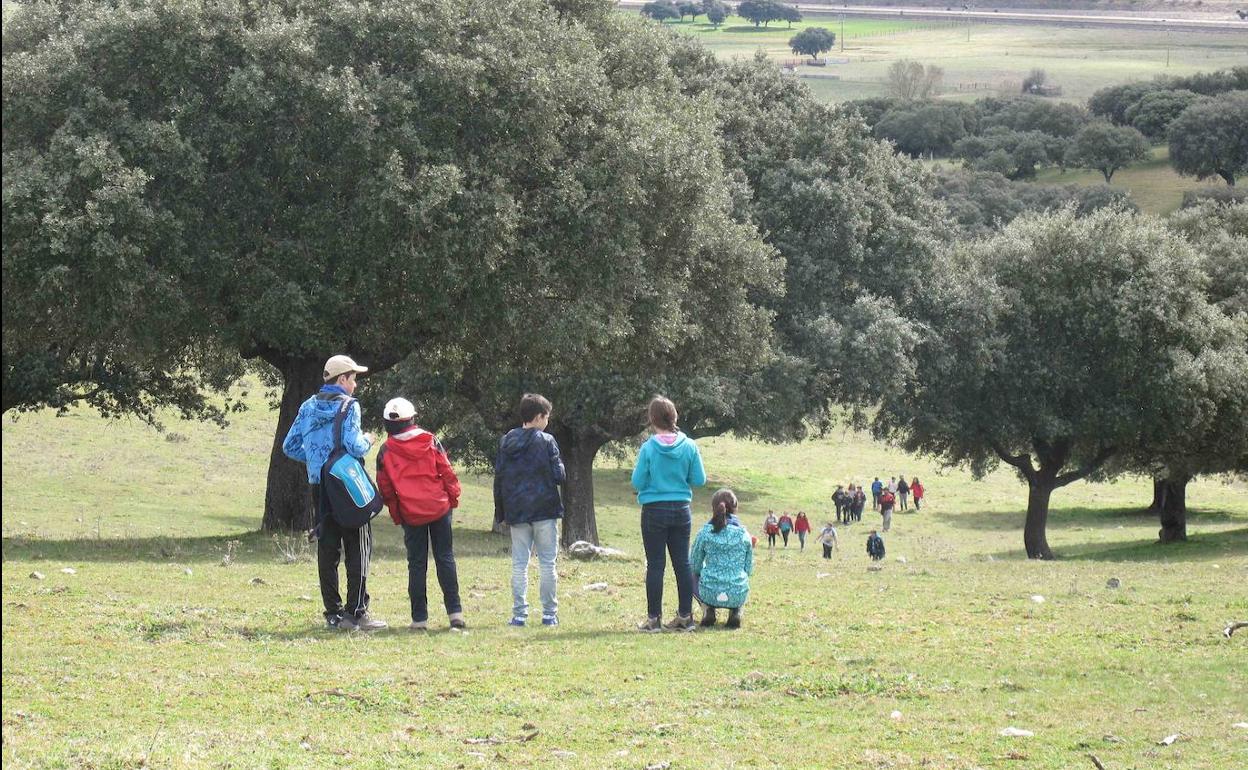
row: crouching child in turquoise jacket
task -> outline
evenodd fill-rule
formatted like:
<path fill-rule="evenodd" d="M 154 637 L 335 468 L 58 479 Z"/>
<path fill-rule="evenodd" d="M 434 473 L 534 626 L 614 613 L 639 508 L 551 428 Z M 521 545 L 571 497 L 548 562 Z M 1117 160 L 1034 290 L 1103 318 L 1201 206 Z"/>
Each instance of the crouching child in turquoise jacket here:
<path fill-rule="evenodd" d="M 736 521 L 737 498 L 730 489 L 721 489 L 712 496 L 712 518 L 701 529 L 695 539 L 690 556 L 691 568 L 697 582 L 697 597 L 706 609 L 700 625 L 707 627 L 715 625 L 717 609 L 729 609 L 727 627 L 731 629 L 740 628 L 742 608 L 748 597 L 753 558 L 753 546 L 750 533 Z"/>

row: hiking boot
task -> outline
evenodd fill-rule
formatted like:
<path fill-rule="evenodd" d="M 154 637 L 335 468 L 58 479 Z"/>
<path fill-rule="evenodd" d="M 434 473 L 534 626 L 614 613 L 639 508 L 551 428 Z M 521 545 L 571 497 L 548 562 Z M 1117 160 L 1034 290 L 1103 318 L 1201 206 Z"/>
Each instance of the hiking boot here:
<path fill-rule="evenodd" d="M 730 629 L 737 629 L 740 627 L 742 618 L 742 612 L 740 608 L 730 610 L 728 619 L 725 626 Z"/>
<path fill-rule="evenodd" d="M 541 622 L 543 626 L 555 626 L 560 625 L 557 616 L 553 615 L 543 615 Z"/>
<path fill-rule="evenodd" d="M 662 626 L 659 618 L 655 617 L 653 618 L 649 618 L 644 622 L 637 626 L 638 631 L 649 633 L 658 632 L 662 630 Z"/>
<path fill-rule="evenodd" d="M 384 621 L 379 619 L 373 618 L 366 613 L 362 613 L 361 615 L 353 617 L 349 616 L 344 616 L 340 622 L 339 627 L 345 630 L 351 631 L 356 630 L 368 632 L 387 628 L 388 624 Z"/>
<path fill-rule="evenodd" d="M 458 612 L 456 613 L 451 613 L 449 617 L 450 628 L 453 630 L 466 630 L 466 624 L 462 612 Z"/>
<path fill-rule="evenodd" d="M 341 627 L 341 622 L 344 616 L 340 613 L 327 613 L 324 615 L 327 628 L 330 630 L 339 630 Z"/>
<path fill-rule="evenodd" d="M 711 627 L 715 625 L 716 621 L 716 611 L 714 607 L 707 606 L 700 624 L 703 627 Z"/>
<path fill-rule="evenodd" d="M 515 627 L 526 627 L 526 618 L 517 616 L 510 619 L 508 625 Z"/>
<path fill-rule="evenodd" d="M 408 629 L 412 631 L 423 631 L 428 629 L 428 625 L 427 621 L 413 621 L 409 624 Z"/>
<path fill-rule="evenodd" d="M 686 632 L 692 631 L 696 628 L 696 623 L 691 615 L 693 614 L 682 616 L 678 614 L 671 620 L 663 626 L 665 629 Z"/>

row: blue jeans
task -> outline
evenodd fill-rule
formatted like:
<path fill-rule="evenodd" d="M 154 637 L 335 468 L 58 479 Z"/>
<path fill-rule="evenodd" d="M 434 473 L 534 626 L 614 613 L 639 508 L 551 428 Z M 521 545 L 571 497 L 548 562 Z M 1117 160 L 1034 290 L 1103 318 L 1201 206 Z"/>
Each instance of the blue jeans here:
<path fill-rule="evenodd" d="M 689 559 L 691 524 L 691 506 L 689 502 L 663 501 L 643 505 L 641 519 L 642 539 L 647 561 L 646 578 L 647 614 L 652 618 L 661 617 L 664 575 L 667 557 L 671 560 L 676 579 L 678 598 L 678 614 L 686 616 L 692 613 L 693 580 Z"/>
<path fill-rule="evenodd" d="M 452 511 L 434 522 L 421 526 L 403 525 L 408 564 L 408 590 L 413 622 L 423 622 L 428 620 L 428 610 L 426 580 L 429 553 L 432 548 L 437 576 L 443 595 L 445 609 L 448 615 L 462 611 L 452 541 Z"/>
<path fill-rule="evenodd" d="M 527 523 L 511 525 L 513 613 L 513 618 L 527 618 L 528 610 L 527 594 L 528 580 L 528 566 L 531 554 L 536 552 L 540 573 L 539 593 L 544 617 L 556 617 L 558 609 L 556 561 L 558 550 L 558 520 L 553 518 Z"/>

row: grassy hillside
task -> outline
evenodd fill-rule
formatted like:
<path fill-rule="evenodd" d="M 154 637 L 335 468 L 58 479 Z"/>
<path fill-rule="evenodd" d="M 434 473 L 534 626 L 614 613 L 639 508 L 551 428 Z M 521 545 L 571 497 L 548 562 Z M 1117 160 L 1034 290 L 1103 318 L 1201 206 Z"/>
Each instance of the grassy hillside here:
<path fill-rule="evenodd" d="M 788 30 L 783 23 L 773 23 L 769 29 L 758 29 L 735 17 L 716 31 L 701 17 L 698 22 L 668 23 L 671 27 L 693 34 L 721 56 L 751 56 L 760 49 L 779 62 L 800 61 L 788 48 L 788 39 L 803 26 L 824 26 L 838 35 L 837 49 L 827 54 L 829 65 L 818 68 L 799 65 L 798 72 L 820 96 L 835 102 L 887 93 L 886 74 L 890 63 L 906 57 L 944 68 L 944 98 L 969 100 L 1000 93 L 1017 93 L 1023 79 L 1032 68 L 1045 69 L 1052 83 L 1063 86 L 1062 100 L 1083 102 L 1100 87 L 1167 74 L 1176 76 L 1246 64 L 1248 57 L 1245 35 L 1145 30 L 1092 29 L 941 22 L 846 19 L 843 27 L 835 14 L 806 13 L 805 21 Z"/>
<path fill-rule="evenodd" d="M 1161 214 L 1170 213 L 1180 206 L 1184 191 L 1223 185 L 1221 179 L 1209 179 L 1202 182 L 1193 177 L 1178 175 L 1170 165 L 1167 147 L 1153 147 L 1148 160 L 1117 172 L 1113 176 L 1112 185 L 1130 191 L 1132 198 L 1142 210 Z M 1063 173 L 1055 169 L 1045 169 L 1038 176 L 1037 181 L 1050 183 L 1065 184 L 1094 185 L 1103 183 L 1103 176 L 1097 171 L 1068 171 Z"/>
<path fill-rule="evenodd" d="M 834 482 L 900 474 L 923 476 L 931 499 L 921 514 L 898 514 L 882 570 L 870 571 L 862 543 L 872 518 L 842 531 L 843 550 L 829 563 L 812 549 L 760 550 L 744 629 L 647 636 L 630 630 L 645 612 L 640 538 L 625 468 L 609 461 L 596 470 L 603 540 L 630 555 L 621 563 L 560 562 L 561 627 L 510 629 L 506 539 L 489 533 L 489 479 L 468 477 L 455 535 L 469 633 L 442 630 L 413 634 L 401 629 L 365 637 L 321 631 L 313 559 L 301 541 L 256 534 L 273 415 L 258 405 L 227 430 L 170 422 L 168 434 L 84 414 L 26 416 L 3 427 L 3 759 L 6 767 L 438 767 L 788 767 L 1063 768 L 1087 765 L 1092 752 L 1110 767 L 1239 768 L 1248 744 L 1248 722 L 1247 645 L 1219 636 L 1224 620 L 1248 616 L 1248 487 L 1211 481 L 1192 485 L 1192 541 L 1164 549 L 1153 544 L 1157 523 L 1136 512 L 1149 496 L 1145 481 L 1073 486 L 1056 494 L 1050 539 L 1062 560 L 1038 564 L 1022 559 L 1020 526 L 1025 489 L 1007 472 L 976 482 L 849 433 L 785 448 L 717 438 L 702 445 L 713 483 L 695 501 L 701 517 L 710 487 L 729 484 L 741 493 L 743 517 L 755 531 L 767 508 L 806 510 L 822 518 Z M 372 581 L 375 613 L 398 627 L 406 622 L 405 565 L 398 529 L 380 520 Z M 1000 737 L 1007 725 L 1034 731 L 1031 738 Z"/>

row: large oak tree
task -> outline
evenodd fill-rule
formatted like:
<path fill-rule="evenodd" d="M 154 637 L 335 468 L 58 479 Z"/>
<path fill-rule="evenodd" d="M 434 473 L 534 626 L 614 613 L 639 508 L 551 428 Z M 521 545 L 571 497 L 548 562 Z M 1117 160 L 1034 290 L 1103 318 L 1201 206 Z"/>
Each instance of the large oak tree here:
<path fill-rule="evenodd" d="M 398 387 L 421 393 L 428 423 L 449 430 L 452 447 L 467 442 L 477 455 L 490 455 L 499 430 L 516 425 L 515 405 L 524 390 L 539 390 L 556 402 L 550 429 L 570 459 L 564 541 L 595 538 L 591 467 L 602 446 L 639 434 L 646 400 L 657 391 L 677 400 L 683 429 L 697 437 L 733 432 L 769 440 L 793 440 L 830 427 L 841 403 L 862 408 L 911 369 L 907 352 L 915 336 L 900 311 L 924 287 L 927 267 L 945 230 L 940 209 L 926 194 L 921 170 L 874 139 L 860 122 L 816 101 L 806 89 L 764 61 L 720 63 L 697 46 L 668 37 L 654 37 L 650 45 L 665 47 L 666 57 L 635 75 L 661 83 L 676 78 L 689 97 L 714 109 L 705 129 L 696 133 L 701 151 L 722 159 L 732 181 L 726 186 L 736 227 L 759 232 L 783 257 L 783 293 L 775 291 L 774 264 L 740 260 L 737 249 L 723 247 L 703 263 L 637 265 L 633 281 L 624 276 L 601 301 L 600 316 L 609 317 L 616 303 L 671 289 L 684 293 L 658 306 L 671 325 L 661 335 L 632 319 L 597 331 L 601 344 L 562 351 L 558 335 L 539 333 L 528 344 L 502 341 L 461 353 L 430 351 L 450 365 L 425 360 L 408 362 Z M 565 309 L 538 289 L 519 285 L 516 311 L 533 314 L 538 331 L 556 322 Z M 705 238 L 708 214 L 721 230 L 723 214 L 705 211 L 680 222 L 684 238 Z M 650 215 L 658 224 L 691 205 L 679 196 Z M 507 339 L 519 339 L 525 328 L 519 325 Z M 581 258 L 587 266 L 594 265 L 592 251 Z"/>
<path fill-rule="evenodd" d="M 71 170 L 89 150 L 110 177 L 96 187 L 129 196 L 83 230 L 120 241 L 131 258 L 164 266 L 195 291 L 187 318 L 193 330 L 277 370 L 283 382 L 263 521 L 267 529 L 302 528 L 310 518 L 303 470 L 280 455 L 280 441 L 299 404 L 318 384 L 325 357 L 344 351 L 379 372 L 420 349 L 505 341 L 515 288 L 544 293 L 561 308 L 550 324 L 584 331 L 550 339 L 568 343 L 565 355 L 615 337 L 632 316 L 656 328 L 655 348 L 692 337 L 679 313 L 667 313 L 685 278 L 668 287 L 639 284 L 639 302 L 612 315 L 595 300 L 645 262 L 693 258 L 713 272 L 713 258 L 755 260 L 766 277 L 766 253 L 745 226 L 708 216 L 726 199 L 712 144 L 696 127 L 709 124 L 707 107 L 680 95 L 673 80 L 647 80 L 650 37 L 605 49 L 587 28 L 610 17 L 604 6 L 517 0 L 464 7 L 451 2 L 165 2 L 65 5 L 34 37 L 16 65 L 5 55 L 5 94 L 21 92 L 24 162 Z M 55 242 L 82 279 L 95 279 L 97 243 L 87 236 Z M 27 222 L 47 221 L 56 214 L 41 195 L 29 194 L 18 213 Z M 121 314 L 128 296 L 116 291 L 108 309 Z M 83 209 L 91 194 L 73 190 Z M 6 169 L 10 135 L 6 108 Z"/>
<path fill-rule="evenodd" d="M 1051 496 L 1056 489 L 1102 471 L 1112 457 L 1161 436 L 1199 423 L 1209 366 L 1231 351 L 1235 337 L 1225 333 L 1227 319 L 1205 297 L 1199 259 L 1190 245 L 1155 219 L 1108 208 L 1082 218 L 1070 210 L 1021 216 L 994 237 L 957 245 L 942 264 L 917 310 L 926 330 L 916 351 L 920 375 L 881 405 L 874 428 L 910 450 L 930 454 L 952 464 L 966 464 L 979 476 L 1001 461 L 1014 467 L 1030 486 L 1023 542 L 1029 558 L 1053 558 L 1045 533 Z"/>

